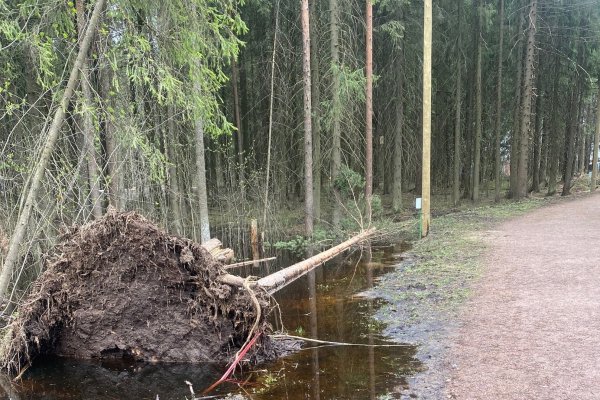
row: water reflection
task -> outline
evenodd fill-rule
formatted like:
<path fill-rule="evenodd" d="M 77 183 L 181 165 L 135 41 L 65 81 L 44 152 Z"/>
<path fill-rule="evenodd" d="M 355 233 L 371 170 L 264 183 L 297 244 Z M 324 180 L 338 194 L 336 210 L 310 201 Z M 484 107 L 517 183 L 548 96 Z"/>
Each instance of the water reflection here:
<path fill-rule="evenodd" d="M 231 383 L 223 384 L 215 394 L 247 392 L 255 400 L 338 399 L 375 399 L 390 392 L 396 392 L 407 385 L 406 378 L 420 369 L 421 365 L 414 357 L 416 351 L 415 347 L 359 347 L 337 346 L 316 347 L 307 343 L 308 350 L 304 350 L 266 366 L 260 366 L 254 373 L 249 384 L 242 389 Z M 360 292 L 373 286 L 377 277 L 398 261 L 399 247 L 374 248 L 339 257 L 281 290 L 276 297 L 282 311 L 281 321 L 289 333 L 323 340 L 374 345 L 388 343 L 380 336 L 381 328 L 371 318 L 380 301 L 355 296 Z M 187 364 L 149 365 L 121 362 L 105 363 L 54 359 L 39 363 L 26 373 L 20 386 L 15 387 L 1 380 L 0 385 L 6 394 L 3 398 L 22 399 L 152 399 L 182 399 L 191 395 L 184 381 L 191 381 L 198 393 L 218 379 L 224 371 L 224 366 L 212 364 L 192 365 Z M 246 270 L 253 275 L 264 275 L 268 266 L 263 263 L 257 268 L 251 266 Z M 287 266 L 296 261 L 278 253 L 278 265 Z M 250 371 L 246 370 L 241 377 L 246 380 Z M 275 320 L 273 326 L 282 327 Z M 271 271 L 277 268 L 272 264 Z"/>

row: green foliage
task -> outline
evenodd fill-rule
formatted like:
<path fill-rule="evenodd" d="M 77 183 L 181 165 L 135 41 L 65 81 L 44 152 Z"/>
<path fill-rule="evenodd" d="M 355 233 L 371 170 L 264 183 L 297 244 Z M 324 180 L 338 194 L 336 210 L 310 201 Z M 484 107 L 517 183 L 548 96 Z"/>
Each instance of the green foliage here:
<path fill-rule="evenodd" d="M 365 185 L 365 181 L 363 176 L 357 172 L 353 170 L 345 164 L 343 164 L 340 169 L 338 176 L 334 183 L 335 188 L 343 195 L 347 197 L 352 197 L 357 198 L 360 196 L 360 192 L 364 189 Z"/>

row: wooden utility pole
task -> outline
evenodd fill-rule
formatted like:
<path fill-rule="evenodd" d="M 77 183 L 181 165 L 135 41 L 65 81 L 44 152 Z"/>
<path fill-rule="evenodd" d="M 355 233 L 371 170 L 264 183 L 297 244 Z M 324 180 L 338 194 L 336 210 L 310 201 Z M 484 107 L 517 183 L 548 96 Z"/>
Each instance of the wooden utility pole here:
<path fill-rule="evenodd" d="M 312 237 L 313 229 L 314 212 L 313 203 L 313 180 L 312 133 L 312 116 L 311 93 L 310 56 L 310 41 L 309 18 L 309 11 L 308 0 L 301 0 L 301 19 L 303 46 L 303 73 L 304 95 L 304 144 L 305 166 L 305 234 Z"/>
<path fill-rule="evenodd" d="M 366 147 L 365 168 L 366 182 L 365 189 L 366 211 L 366 221 L 370 226 L 372 213 L 371 205 L 372 197 L 373 175 L 372 130 L 373 105 L 372 96 L 373 74 L 373 19 L 372 0 L 366 0 Z"/>
<path fill-rule="evenodd" d="M 424 0 L 424 22 L 423 61 L 423 136 L 422 175 L 422 225 L 421 234 L 423 238 L 428 235 L 430 226 L 430 163 L 431 141 L 431 77 L 432 55 L 432 0 Z"/>
<path fill-rule="evenodd" d="M 69 78 L 60 102 L 56 110 L 44 144 L 33 173 L 30 180 L 30 184 L 23 207 L 19 215 L 15 229 L 11 237 L 7 254 L 0 275 L 0 298 L 5 298 L 15 264 L 18 258 L 20 245 L 24 238 L 33 207 L 40 189 L 42 180 L 65 118 L 65 114 L 80 77 L 80 71 L 86 59 L 104 4 L 106 0 L 98 0 L 95 6 L 84 35 L 80 41 L 78 54 L 70 73 Z"/>
<path fill-rule="evenodd" d="M 598 150 L 600 139 L 600 79 L 598 79 L 598 87 L 597 105 L 596 124 L 596 128 L 594 140 L 593 150 L 593 161 L 592 174 L 590 188 L 591 192 L 595 191 L 598 173 Z"/>

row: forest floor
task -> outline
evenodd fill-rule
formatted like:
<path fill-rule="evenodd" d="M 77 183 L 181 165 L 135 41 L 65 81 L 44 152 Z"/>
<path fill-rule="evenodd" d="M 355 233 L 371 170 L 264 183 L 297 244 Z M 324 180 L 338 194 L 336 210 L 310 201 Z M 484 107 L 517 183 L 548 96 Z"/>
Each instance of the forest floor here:
<path fill-rule="evenodd" d="M 592 246 L 600 237 L 600 195 L 577 193 L 568 198 L 533 196 L 524 201 L 474 207 L 434 218 L 431 236 L 414 244 L 412 251 L 395 271 L 384 276 L 370 293 L 387 301 L 375 317 L 386 324 L 386 335 L 398 341 L 420 344 L 418 357 L 427 367 L 409 380 L 409 387 L 402 392 L 406 398 L 442 399 L 599 398 L 592 391 L 600 382 L 600 372 L 593 368 L 600 360 L 600 339 L 592 340 L 600 327 L 600 252 Z"/>

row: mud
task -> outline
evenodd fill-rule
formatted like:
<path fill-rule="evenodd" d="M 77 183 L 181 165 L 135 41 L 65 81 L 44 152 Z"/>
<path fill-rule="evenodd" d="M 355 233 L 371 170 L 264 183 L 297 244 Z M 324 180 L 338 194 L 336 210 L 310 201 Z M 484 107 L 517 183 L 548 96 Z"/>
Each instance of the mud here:
<path fill-rule="evenodd" d="M 2 357 L 3 366 L 14 373 L 40 355 L 54 355 L 85 359 L 128 358 L 139 361 L 166 362 L 209 362 L 226 360 L 244 343 L 256 318 L 256 311 L 250 296 L 245 290 L 220 283 L 217 278 L 225 272 L 207 251 L 193 241 L 168 234 L 137 213 L 108 215 L 90 224 L 72 228 L 62 236 L 59 244 L 47 261 L 43 273 L 35 283 L 30 294 L 18 309 L 17 319 L 13 322 L 5 339 Z M 254 349 L 251 358 L 272 359 L 277 353 L 265 334 Z M 259 330 L 270 330 L 267 318 L 271 307 L 266 293 L 256 293 L 262 309 Z"/>

